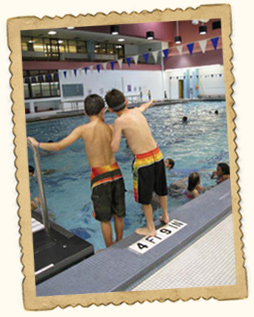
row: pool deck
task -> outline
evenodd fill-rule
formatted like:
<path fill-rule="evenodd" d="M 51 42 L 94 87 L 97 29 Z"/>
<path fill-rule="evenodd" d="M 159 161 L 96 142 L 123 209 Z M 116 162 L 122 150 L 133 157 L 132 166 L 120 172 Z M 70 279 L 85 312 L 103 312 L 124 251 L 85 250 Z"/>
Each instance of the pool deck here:
<path fill-rule="evenodd" d="M 26 115 L 26 121 L 27 123 L 31 122 L 35 122 L 39 121 L 57 119 L 71 117 L 84 115 L 84 110 L 69 111 L 55 110 L 51 110 L 53 111 L 38 112 L 27 114 Z M 212 97 L 210 98 L 206 98 L 184 99 L 167 99 L 162 101 L 158 100 L 156 106 L 171 105 L 171 104 L 182 103 L 186 103 L 192 101 L 198 102 L 203 101 L 225 101 L 225 98 L 221 97 Z M 129 104 L 129 108 L 135 107 L 140 105 L 148 101 L 144 101 L 142 102 L 138 102 L 134 104 Z"/>
<path fill-rule="evenodd" d="M 126 290 L 129 286 L 137 281 L 166 260 L 170 260 L 174 258 L 194 242 L 210 230 L 232 212 L 232 205 L 230 185 L 230 180 L 227 180 L 191 201 L 182 206 L 170 214 L 170 218 L 179 220 L 187 225 L 165 239 L 143 254 L 136 253 L 128 247 L 132 245 L 144 238 L 134 233 L 108 248 L 97 254 L 81 262 L 40 284 L 36 288 L 37 296 L 48 296 L 78 294 L 99 293 L 122 291 Z M 160 221 L 156 221 L 156 228 L 163 226 Z"/>

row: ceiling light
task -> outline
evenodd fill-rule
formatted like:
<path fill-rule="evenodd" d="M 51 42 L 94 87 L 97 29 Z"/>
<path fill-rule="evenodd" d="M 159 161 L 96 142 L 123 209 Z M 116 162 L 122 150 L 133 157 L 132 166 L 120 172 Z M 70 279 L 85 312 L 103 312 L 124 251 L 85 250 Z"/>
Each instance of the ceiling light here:
<path fill-rule="evenodd" d="M 175 36 L 175 42 L 176 44 L 180 44 L 182 42 L 181 37 L 182 36 Z"/>
<path fill-rule="evenodd" d="M 54 35 L 58 32 L 54 31 L 49 31 L 48 34 L 50 35 Z"/>
<path fill-rule="evenodd" d="M 146 32 L 146 39 L 149 40 L 153 40 L 154 38 L 154 32 L 150 31 Z"/>
<path fill-rule="evenodd" d="M 67 29 L 74 29 L 76 27 L 67 27 Z"/>
<path fill-rule="evenodd" d="M 119 38 L 118 41 L 121 42 L 125 41 L 125 39 L 121 38 Z"/>
<path fill-rule="evenodd" d="M 207 27 L 205 25 L 201 25 L 200 27 L 199 25 L 199 34 L 202 35 L 207 33 Z"/>
<path fill-rule="evenodd" d="M 115 25 L 114 25 L 110 27 L 110 33 L 113 35 L 118 35 L 119 33 L 119 26 Z"/>

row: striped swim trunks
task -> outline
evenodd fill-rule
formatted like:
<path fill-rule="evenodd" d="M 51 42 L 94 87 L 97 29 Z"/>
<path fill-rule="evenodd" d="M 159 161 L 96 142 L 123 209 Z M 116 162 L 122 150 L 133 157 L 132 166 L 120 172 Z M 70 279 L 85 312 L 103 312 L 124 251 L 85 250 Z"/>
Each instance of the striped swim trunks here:
<path fill-rule="evenodd" d="M 93 167 L 91 170 L 91 190 L 92 194 L 91 197 L 93 204 L 94 211 L 93 214 L 97 220 L 106 222 L 110 220 L 113 214 L 121 218 L 125 216 L 125 189 L 124 182 L 121 171 L 116 161 L 115 163 L 110 165 L 98 167 Z"/>
<path fill-rule="evenodd" d="M 153 150 L 146 153 L 140 154 L 135 155 L 132 168 L 133 172 L 133 177 L 134 197 L 136 202 L 143 204 L 151 204 L 152 200 L 153 192 L 160 196 L 164 196 L 167 195 L 167 187 L 165 167 L 163 156 L 161 152 L 158 147 Z"/>

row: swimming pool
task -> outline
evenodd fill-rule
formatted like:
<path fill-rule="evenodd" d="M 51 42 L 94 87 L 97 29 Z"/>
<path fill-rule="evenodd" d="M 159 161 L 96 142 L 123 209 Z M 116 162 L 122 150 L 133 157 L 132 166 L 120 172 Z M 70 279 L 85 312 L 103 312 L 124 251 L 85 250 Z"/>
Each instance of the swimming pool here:
<path fill-rule="evenodd" d="M 150 108 L 145 114 L 157 143 L 165 158 L 172 158 L 175 162 L 175 167 L 167 172 L 168 184 L 188 176 L 192 171 L 198 171 L 201 176 L 201 183 L 205 186 L 215 185 L 215 181 L 209 178 L 219 161 L 229 163 L 226 115 L 226 102 L 198 101 Z M 48 152 L 40 150 L 41 158 L 41 166 L 43 170 L 56 170 L 51 175 L 43 175 L 44 186 L 48 208 L 52 211 L 55 222 L 94 245 L 95 251 L 105 247 L 100 228 L 100 223 L 92 217 L 92 204 L 90 198 L 90 171 L 84 151 L 83 141 L 79 140 L 70 147 L 60 152 Z M 134 157 L 126 146 L 125 139 L 122 139 L 120 151 L 115 155 L 123 174 L 126 188 L 126 211 L 124 237 L 134 232 L 136 228 L 146 224 L 141 205 L 135 203 L 133 196 L 131 165 Z M 84 116 L 31 123 L 27 124 L 27 136 L 33 136 L 41 142 L 46 142 L 50 140 L 57 141 L 65 137 L 77 126 L 88 122 L 88 118 Z M 169 213 L 188 201 L 184 196 L 176 197 L 168 196 Z M 31 193 L 38 196 L 38 188 L 36 178 L 30 178 Z M 106 123 L 112 123 L 115 118 L 114 114 L 106 113 Z M 29 148 L 29 164 L 34 166 L 32 152 Z M 187 124 L 182 124 L 182 116 L 188 116 Z M 154 214 L 154 219 L 158 218 L 160 211 L 158 208 Z M 215 109 L 219 111 L 219 115 L 214 114 Z"/>

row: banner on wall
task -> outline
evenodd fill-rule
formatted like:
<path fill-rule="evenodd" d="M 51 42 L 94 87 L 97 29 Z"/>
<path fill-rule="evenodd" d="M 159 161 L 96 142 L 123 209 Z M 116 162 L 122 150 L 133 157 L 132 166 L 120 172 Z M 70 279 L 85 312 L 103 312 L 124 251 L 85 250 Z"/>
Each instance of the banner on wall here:
<path fill-rule="evenodd" d="M 203 40 L 198 42 L 201 49 L 202 53 L 205 53 L 207 44 L 207 40 Z"/>
<path fill-rule="evenodd" d="M 177 46 L 176 47 L 178 51 L 180 55 L 181 53 L 182 55 L 183 46 L 181 45 Z"/>
<path fill-rule="evenodd" d="M 157 51 L 152 52 L 152 53 L 155 63 L 157 63 L 158 59 L 159 50 Z"/>

